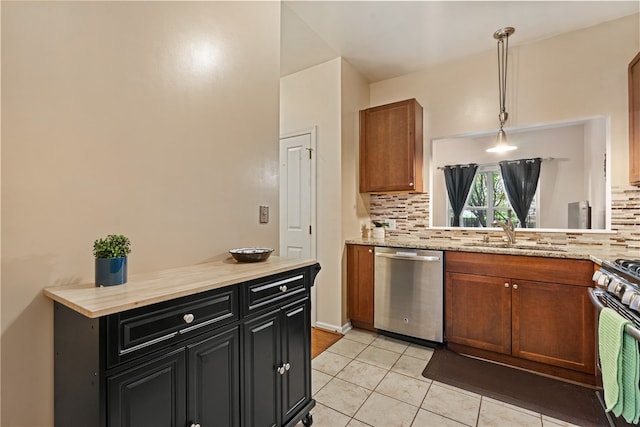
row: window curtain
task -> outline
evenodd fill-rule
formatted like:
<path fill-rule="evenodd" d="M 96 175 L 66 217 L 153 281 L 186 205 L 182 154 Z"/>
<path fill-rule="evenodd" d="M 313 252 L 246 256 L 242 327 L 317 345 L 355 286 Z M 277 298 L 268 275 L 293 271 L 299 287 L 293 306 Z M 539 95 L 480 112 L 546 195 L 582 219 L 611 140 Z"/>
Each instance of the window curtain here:
<path fill-rule="evenodd" d="M 453 211 L 454 216 L 452 225 L 456 227 L 460 227 L 460 217 L 476 173 L 478 166 L 477 164 L 444 166 L 445 181 L 448 195 Z"/>
<path fill-rule="evenodd" d="M 511 161 L 501 161 L 499 164 L 507 196 L 520 222 L 520 227 L 526 228 L 526 220 L 530 206 L 537 188 L 542 158 L 534 158 L 532 159 L 522 159 Z"/>

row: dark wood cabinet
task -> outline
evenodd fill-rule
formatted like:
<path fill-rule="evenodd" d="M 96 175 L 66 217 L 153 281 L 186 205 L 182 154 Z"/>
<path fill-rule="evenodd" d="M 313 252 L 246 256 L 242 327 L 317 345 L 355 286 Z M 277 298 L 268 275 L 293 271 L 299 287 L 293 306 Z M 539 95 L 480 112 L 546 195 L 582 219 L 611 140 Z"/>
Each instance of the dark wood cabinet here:
<path fill-rule="evenodd" d="M 311 397 L 310 288 L 320 267 L 316 264 L 221 288 L 97 318 L 88 318 L 56 301 L 54 310 L 55 384 L 55 426 L 88 426 L 105 427 L 282 426 L 303 421 L 307 426 L 313 422 L 309 411 L 316 405 Z"/>
<path fill-rule="evenodd" d="M 240 338 L 239 325 L 224 331 L 187 346 L 187 359 L 189 370 L 187 375 L 189 396 L 188 403 L 187 426 L 197 425 L 206 426 L 220 425 L 236 427 L 240 426 Z"/>
<path fill-rule="evenodd" d="M 447 252 L 446 276 L 446 337 L 450 347 L 474 355 L 568 379 L 591 384 L 595 379 L 595 315 L 587 293 L 593 268 L 591 261 L 455 252 Z"/>
<path fill-rule="evenodd" d="M 310 303 L 308 297 L 294 303 L 248 320 L 244 326 L 245 352 L 245 416 L 248 424 L 255 427 L 284 425 L 290 422 L 296 413 L 308 411 L 313 403 L 311 398 L 310 329 Z M 307 417 L 303 422 L 310 424 L 311 417 Z"/>
<path fill-rule="evenodd" d="M 184 350 L 178 350 L 162 356 L 150 362 L 141 364 L 117 374 L 107 377 L 108 427 L 117 427 L 148 426 L 168 427 L 184 425 L 186 412 L 186 396 L 185 381 L 186 364 Z"/>
<path fill-rule="evenodd" d="M 640 54 L 639 52 L 629 65 L 628 70 L 629 111 L 629 178 L 631 185 L 640 186 Z"/>
<path fill-rule="evenodd" d="M 355 245 L 349 244 L 347 247 L 347 302 L 348 316 L 353 326 L 362 329 L 374 330 L 374 261 L 375 255 L 373 246 L 363 245 Z"/>
<path fill-rule="evenodd" d="M 360 183 L 360 192 L 423 192 L 423 110 L 420 104 L 414 99 L 373 107 L 360 111 Z"/>

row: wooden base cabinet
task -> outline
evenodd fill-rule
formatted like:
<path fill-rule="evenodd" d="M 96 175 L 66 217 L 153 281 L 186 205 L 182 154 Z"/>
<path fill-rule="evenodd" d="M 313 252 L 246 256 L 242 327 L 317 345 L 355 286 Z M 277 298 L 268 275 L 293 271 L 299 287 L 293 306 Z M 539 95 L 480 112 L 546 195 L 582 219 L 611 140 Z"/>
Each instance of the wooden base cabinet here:
<path fill-rule="evenodd" d="M 359 328 L 370 330 L 374 330 L 374 261 L 375 257 L 374 250 L 374 246 L 349 244 L 347 247 L 347 302 L 348 316 L 353 326 Z"/>
<path fill-rule="evenodd" d="M 57 302 L 54 306 L 54 324 L 55 426 L 133 427 L 290 426 L 302 420 L 306 426 L 313 422 L 310 411 L 316 404 L 311 397 L 310 290 L 320 265 L 309 266 L 206 292 L 98 318 L 88 318 Z"/>
<path fill-rule="evenodd" d="M 464 352 L 567 379 L 591 384 L 595 379 L 595 315 L 587 293 L 593 268 L 590 261 L 451 252 L 447 256 L 446 295 L 446 337 L 450 347 Z M 555 275 L 544 272 L 558 271 Z"/>
<path fill-rule="evenodd" d="M 312 402 L 310 398 L 311 389 L 310 338 L 310 299 L 305 299 L 247 321 L 245 325 L 245 407 L 247 424 L 256 427 L 285 425 L 291 421 L 291 417 L 300 411 L 309 411 Z M 311 423 L 310 418 L 306 418 L 304 423 Z"/>

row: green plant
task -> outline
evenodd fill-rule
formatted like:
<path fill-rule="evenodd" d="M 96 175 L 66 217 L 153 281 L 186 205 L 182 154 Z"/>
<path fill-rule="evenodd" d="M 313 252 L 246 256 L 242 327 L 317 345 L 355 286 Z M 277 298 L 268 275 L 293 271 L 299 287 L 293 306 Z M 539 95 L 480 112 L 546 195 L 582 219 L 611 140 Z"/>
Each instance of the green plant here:
<path fill-rule="evenodd" d="M 375 221 L 376 220 L 372 221 L 375 227 L 388 227 L 389 224 L 387 222 Z"/>
<path fill-rule="evenodd" d="M 126 257 L 131 252 L 129 239 L 123 235 L 108 235 L 107 238 L 95 240 L 93 248 L 93 253 L 96 258 L 113 258 Z"/>

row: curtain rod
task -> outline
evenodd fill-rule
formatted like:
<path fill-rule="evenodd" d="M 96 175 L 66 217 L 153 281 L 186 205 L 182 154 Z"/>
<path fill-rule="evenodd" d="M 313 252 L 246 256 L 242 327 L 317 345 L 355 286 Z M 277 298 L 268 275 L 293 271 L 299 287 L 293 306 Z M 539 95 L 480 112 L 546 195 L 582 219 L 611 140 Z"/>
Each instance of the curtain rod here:
<path fill-rule="evenodd" d="M 566 160 L 569 160 L 567 159 L 549 157 L 546 157 L 548 158 L 542 158 L 541 161 Z M 493 163 L 489 163 L 477 164 L 478 167 L 484 166 L 495 165 L 496 165 L 500 162 L 497 162 Z M 506 162 L 511 163 L 517 162 L 521 160 L 530 160 L 528 159 L 517 159 L 515 160 L 510 160 Z M 474 163 L 468 164 L 455 165 L 453 166 L 468 167 Z M 444 170 L 446 166 L 438 166 L 437 169 L 440 170 Z"/>

